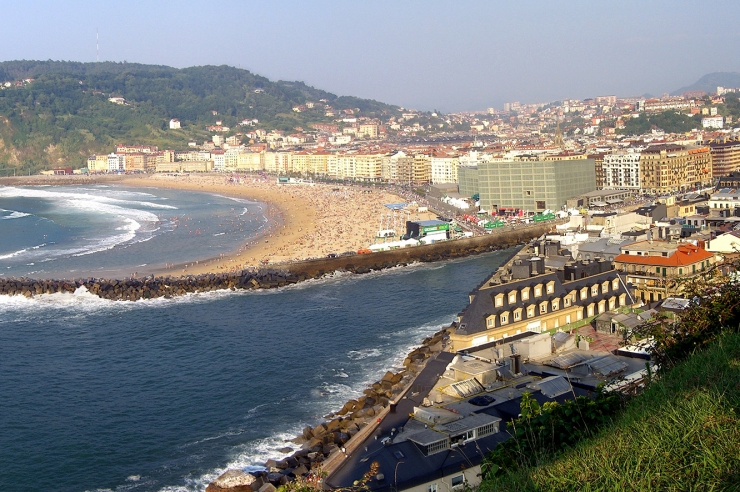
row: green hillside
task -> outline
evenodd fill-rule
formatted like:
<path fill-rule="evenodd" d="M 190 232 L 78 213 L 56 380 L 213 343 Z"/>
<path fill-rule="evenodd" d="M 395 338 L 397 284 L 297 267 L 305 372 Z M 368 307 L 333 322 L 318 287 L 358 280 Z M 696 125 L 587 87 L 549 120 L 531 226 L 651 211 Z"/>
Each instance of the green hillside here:
<path fill-rule="evenodd" d="M 110 152 L 115 143 L 135 143 L 157 145 L 161 148 L 184 148 L 190 140 L 204 141 L 210 134 L 204 128 L 219 120 L 233 132 L 245 130 L 237 124 L 244 119 L 258 119 L 260 128 L 292 131 L 297 127 L 307 128 L 310 123 L 332 121 L 332 117 L 325 116 L 325 104 L 337 111 L 354 108 L 356 116 L 385 117 L 399 113 L 397 107 L 369 100 L 352 97 L 340 97 L 299 82 L 273 81 L 247 71 L 227 66 L 207 66 L 178 69 L 172 67 L 111 62 L 89 63 L 54 61 L 10 61 L 0 63 L 0 82 L 10 82 L 10 86 L 0 90 L 0 175 L 28 172 L 63 164 L 80 166 L 91 153 Z M 178 118 L 183 125 L 181 130 L 169 130 L 168 123 L 171 118 Z M 317 104 L 298 114 L 291 109 L 310 101 Z M 126 106 L 108 102 L 109 97 L 124 97 Z M 26 79 L 35 79 L 29 83 L 18 82 Z"/>

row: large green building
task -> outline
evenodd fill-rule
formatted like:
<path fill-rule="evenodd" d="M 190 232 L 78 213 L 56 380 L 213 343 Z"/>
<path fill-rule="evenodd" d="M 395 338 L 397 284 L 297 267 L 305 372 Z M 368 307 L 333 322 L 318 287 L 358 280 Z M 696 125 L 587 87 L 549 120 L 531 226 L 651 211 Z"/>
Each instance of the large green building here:
<path fill-rule="evenodd" d="M 525 157 L 514 160 L 495 159 L 491 162 L 480 162 L 477 169 L 481 208 L 485 210 L 520 210 L 536 212 L 548 209 L 559 211 L 569 198 L 596 190 L 595 161 L 581 156 L 549 156 L 542 158 L 529 158 Z"/>
<path fill-rule="evenodd" d="M 464 166 L 460 165 L 457 170 L 458 176 L 458 189 L 459 193 L 462 197 L 469 198 L 479 193 L 478 174 L 478 166 Z"/>

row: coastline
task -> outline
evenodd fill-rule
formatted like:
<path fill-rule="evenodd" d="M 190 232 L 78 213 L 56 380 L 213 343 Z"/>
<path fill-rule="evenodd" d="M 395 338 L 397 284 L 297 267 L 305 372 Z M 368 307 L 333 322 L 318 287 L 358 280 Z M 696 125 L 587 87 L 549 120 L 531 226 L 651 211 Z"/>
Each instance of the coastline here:
<path fill-rule="evenodd" d="M 217 257 L 196 259 L 191 262 L 166 268 L 160 268 L 150 272 L 155 275 L 199 275 L 213 273 L 234 272 L 251 267 L 258 267 L 261 261 L 269 257 L 272 250 L 281 248 L 297 240 L 304 226 L 308 231 L 314 228 L 314 210 L 307 201 L 297 196 L 287 200 L 278 192 L 247 184 L 243 185 L 232 185 L 216 182 L 226 179 L 222 176 L 197 176 L 195 180 L 188 177 L 173 177 L 155 175 L 146 177 L 124 177 L 117 185 L 144 188 L 160 188 L 209 193 L 263 203 L 267 227 L 248 243 Z M 298 225 L 300 212 L 300 222 L 303 226 Z"/>
<path fill-rule="evenodd" d="M 182 176 L 152 175 L 40 176 L 0 179 L 0 185 L 19 186 L 57 186 L 87 184 L 103 184 L 143 188 L 156 188 L 209 193 L 263 204 L 268 226 L 253 238 L 230 251 L 211 258 L 195 258 L 185 263 L 153 266 L 149 269 L 139 269 L 139 276 L 154 275 L 199 275 L 211 273 L 237 273 L 246 269 L 252 270 L 349 252 L 354 253 L 359 249 L 366 248 L 374 241 L 382 217 L 387 217 L 391 212 L 383 204 L 405 202 L 402 198 L 383 189 L 372 186 L 313 183 L 278 185 L 272 177 L 265 178 L 255 175 L 246 175 L 235 178 L 228 174 L 194 174 Z M 399 228 L 405 228 L 405 220 L 435 218 L 434 213 L 422 212 L 397 218 Z"/>

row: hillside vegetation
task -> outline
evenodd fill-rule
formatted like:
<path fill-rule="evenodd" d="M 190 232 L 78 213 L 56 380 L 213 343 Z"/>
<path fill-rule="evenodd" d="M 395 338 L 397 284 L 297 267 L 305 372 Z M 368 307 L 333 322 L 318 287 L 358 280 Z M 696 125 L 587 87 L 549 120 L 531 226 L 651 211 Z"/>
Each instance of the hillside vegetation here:
<path fill-rule="evenodd" d="M 80 166 L 91 153 L 110 152 L 116 143 L 138 143 L 170 148 L 184 148 L 191 139 L 201 142 L 210 136 L 204 128 L 219 120 L 235 132 L 243 119 L 258 119 L 259 127 L 291 131 L 297 127 L 307 128 L 310 123 L 332 121 L 325 114 L 325 104 L 337 111 L 353 109 L 356 115 L 376 117 L 398 113 L 398 108 L 375 101 L 351 97 L 340 97 L 299 82 L 273 81 L 247 71 L 227 66 L 207 66 L 178 69 L 172 67 L 110 62 L 88 63 L 45 61 L 11 61 L 0 63 L 0 82 L 12 82 L 11 86 L 0 91 L 0 175 L 22 174 L 42 168 L 64 164 Z M 310 101 L 317 104 L 312 108 L 296 114 L 292 108 Z M 178 118 L 183 125 L 181 130 L 168 130 L 170 118 Z M 109 97 L 124 97 L 126 106 L 108 102 Z M 25 79 L 34 79 L 31 83 L 15 84 Z"/>

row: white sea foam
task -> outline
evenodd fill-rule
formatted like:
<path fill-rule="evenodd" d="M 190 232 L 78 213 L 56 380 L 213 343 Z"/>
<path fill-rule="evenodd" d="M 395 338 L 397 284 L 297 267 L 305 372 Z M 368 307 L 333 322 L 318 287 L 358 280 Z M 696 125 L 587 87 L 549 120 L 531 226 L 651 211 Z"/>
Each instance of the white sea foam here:
<path fill-rule="evenodd" d="M 365 359 L 371 357 L 378 357 L 381 353 L 379 349 L 373 348 L 374 349 L 352 350 L 348 352 L 347 357 L 352 360 L 360 360 Z"/>
<path fill-rule="evenodd" d="M 137 238 L 139 242 L 151 239 L 151 234 L 158 229 L 157 223 L 160 219 L 156 214 L 148 210 L 133 207 L 141 207 L 151 209 L 177 209 L 177 207 L 147 201 L 133 200 L 125 200 L 97 194 L 55 191 L 26 188 L 5 187 L 0 189 L 0 197 L 23 197 L 53 200 L 59 205 L 58 210 L 66 210 L 73 209 L 95 214 L 112 216 L 123 223 L 115 229 L 121 234 L 93 239 L 86 244 L 52 252 L 55 257 L 66 256 L 83 256 L 111 249 L 119 245 L 132 242 Z M 31 249 L 27 248 L 12 253 L 7 258 L 24 255 L 32 258 L 36 256 Z M 51 252 L 43 252 L 47 259 Z M 149 234 L 138 234 L 143 231 Z"/>
<path fill-rule="evenodd" d="M 42 247 L 46 246 L 46 243 L 42 243 L 42 244 L 31 247 L 25 248 L 12 253 L 9 253 L 4 255 L 0 255 L 0 259 L 7 259 L 22 255 L 22 254 L 27 252 L 29 251 L 36 250 Z"/>
<path fill-rule="evenodd" d="M 2 217 L 2 220 L 18 219 L 19 218 L 26 217 L 32 215 L 32 214 L 17 211 L 1 210 L 0 211 L 7 212 L 11 212 L 11 213 L 7 215 Z"/>

